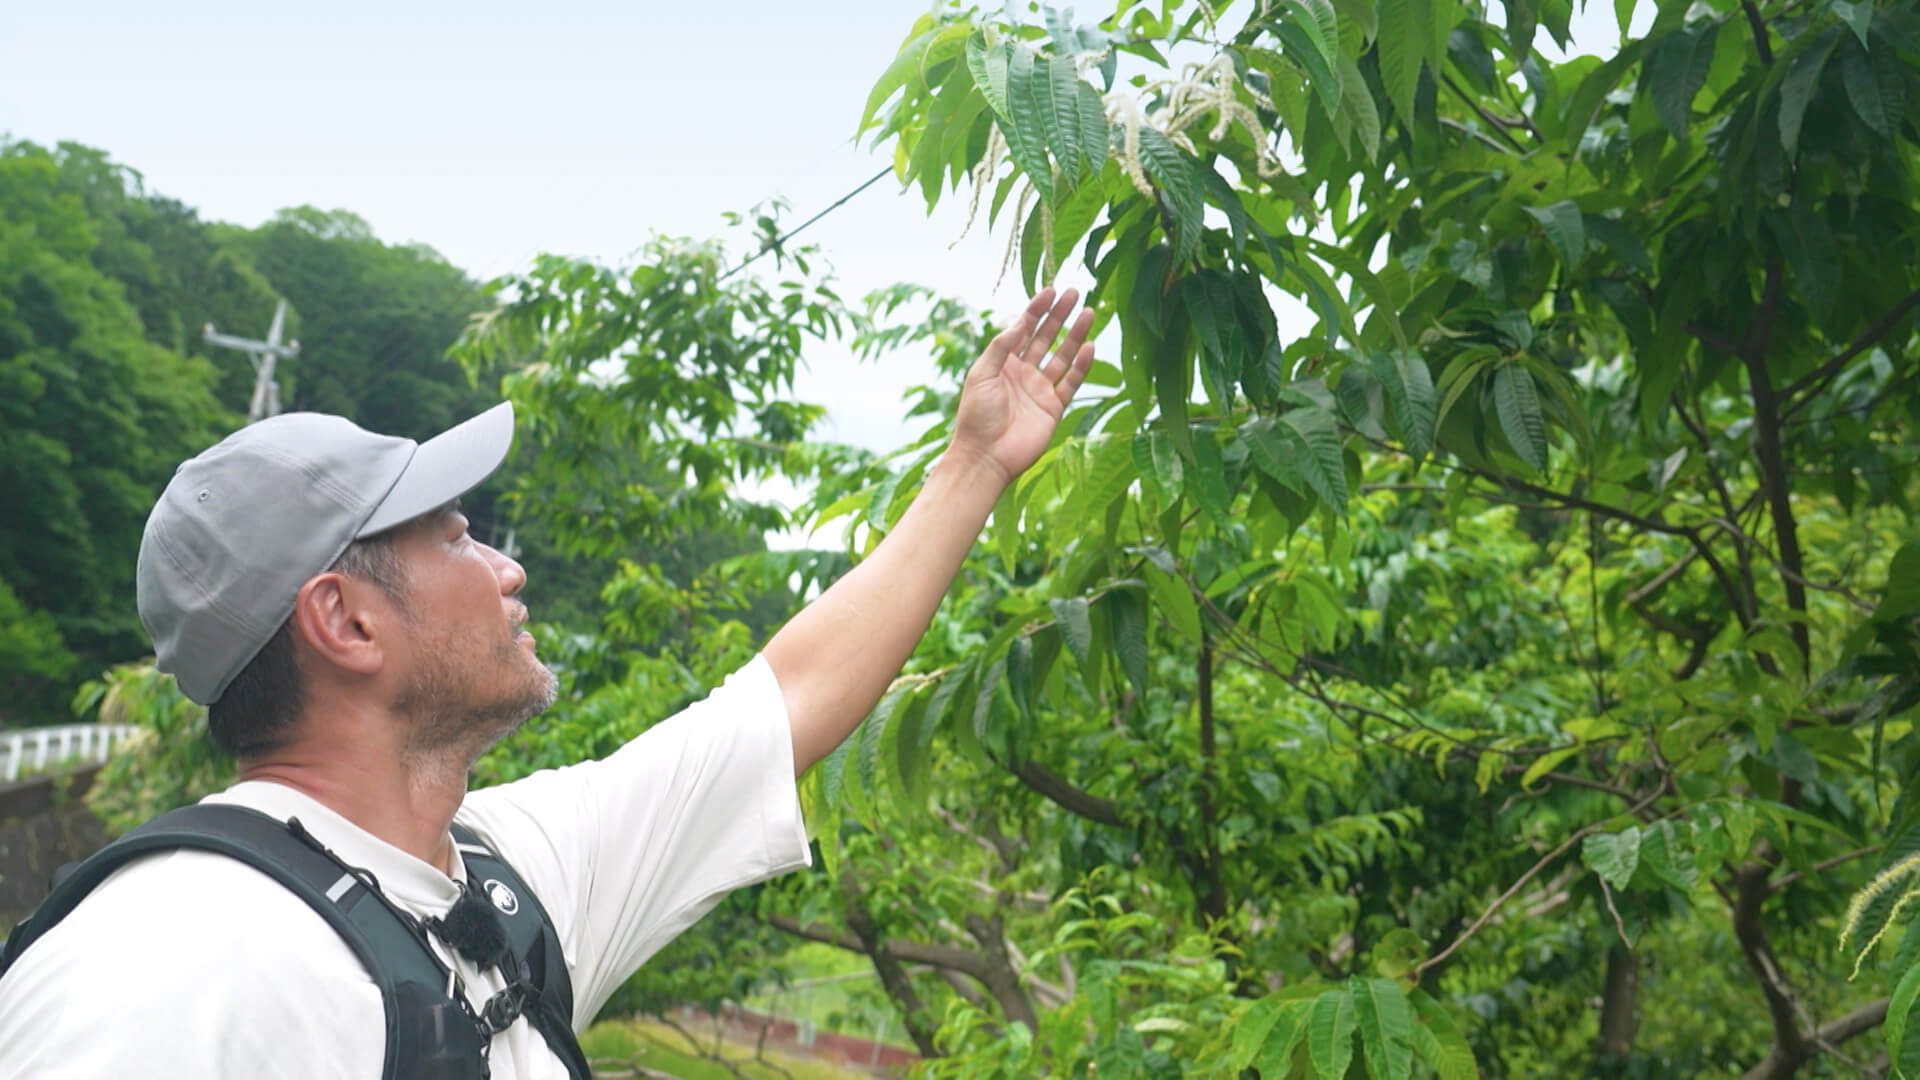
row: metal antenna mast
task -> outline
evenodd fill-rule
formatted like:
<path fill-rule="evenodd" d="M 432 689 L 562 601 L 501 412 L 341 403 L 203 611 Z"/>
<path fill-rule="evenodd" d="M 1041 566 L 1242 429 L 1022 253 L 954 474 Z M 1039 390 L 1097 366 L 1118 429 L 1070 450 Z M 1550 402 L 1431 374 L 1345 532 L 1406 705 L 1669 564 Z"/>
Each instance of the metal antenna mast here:
<path fill-rule="evenodd" d="M 274 371 L 277 358 L 298 356 L 298 340 L 281 344 L 287 306 L 284 298 L 278 302 L 266 340 L 254 340 L 221 333 L 210 323 L 204 324 L 203 338 L 211 344 L 246 352 L 256 372 L 256 382 L 246 423 L 251 424 L 279 413 L 280 405 Z"/>

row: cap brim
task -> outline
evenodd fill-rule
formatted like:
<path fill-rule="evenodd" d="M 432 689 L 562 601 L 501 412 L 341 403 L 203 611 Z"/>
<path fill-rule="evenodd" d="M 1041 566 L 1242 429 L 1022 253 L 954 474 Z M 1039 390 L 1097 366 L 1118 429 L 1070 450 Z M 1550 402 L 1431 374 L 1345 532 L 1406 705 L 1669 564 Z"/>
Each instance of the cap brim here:
<path fill-rule="evenodd" d="M 511 402 L 503 402 L 419 445 L 398 480 L 355 535 L 361 538 L 385 531 L 450 502 L 485 480 L 503 461 L 513 441 L 514 419 Z"/>

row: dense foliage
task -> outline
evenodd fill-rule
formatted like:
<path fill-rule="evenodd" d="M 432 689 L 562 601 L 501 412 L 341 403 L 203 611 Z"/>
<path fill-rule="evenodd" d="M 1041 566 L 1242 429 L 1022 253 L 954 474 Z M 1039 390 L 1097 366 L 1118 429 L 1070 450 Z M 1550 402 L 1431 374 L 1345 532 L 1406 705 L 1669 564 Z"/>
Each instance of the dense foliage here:
<path fill-rule="evenodd" d="M 1914 532 L 1916 220 L 1913 92 L 1920 16 L 1911 3 L 1617 2 L 1620 41 L 1606 56 L 1550 60 L 1535 42 L 1568 43 L 1565 0 L 1289 0 L 1237 6 L 1123 1 L 1095 26 L 1063 13 L 943 8 L 915 25 L 860 121 L 930 203 L 958 197 L 1007 235 L 1011 267 L 1031 283 L 1077 262 L 1119 338 L 1046 456 L 1008 495 L 904 676 L 849 742 L 802 783 L 820 866 L 740 897 L 640 973 L 627 1005 L 739 997 L 780 968 L 780 933 L 867 956 L 934 1076 L 1126 1075 L 1789 1076 L 1914 1069 L 1916 815 L 1920 560 Z M 512 481 L 511 504 L 562 553 L 625 560 L 604 584 L 599 615 L 542 631 L 567 680 L 562 704 L 481 762 L 488 782 L 611 748 L 695 697 L 752 654 L 768 623 L 872 547 L 910 501 L 950 419 L 958 373 L 982 341 L 979 317 L 905 287 L 848 305 L 792 250 L 778 283 L 733 277 L 718 246 L 660 240 L 629 269 L 547 257 L 509 280 L 458 356 L 517 400 L 534 453 Z M 790 401 L 793 365 L 830 338 L 935 356 L 947 380 L 915 395 L 928 437 L 883 459 L 807 441 L 816 410 Z M 776 473 L 813 485 L 806 521 L 845 544 L 809 553 L 675 545 L 704 529 L 752 534 L 786 519 L 741 493 Z M 1297 302 L 1317 325 L 1289 341 L 1274 310 Z"/>

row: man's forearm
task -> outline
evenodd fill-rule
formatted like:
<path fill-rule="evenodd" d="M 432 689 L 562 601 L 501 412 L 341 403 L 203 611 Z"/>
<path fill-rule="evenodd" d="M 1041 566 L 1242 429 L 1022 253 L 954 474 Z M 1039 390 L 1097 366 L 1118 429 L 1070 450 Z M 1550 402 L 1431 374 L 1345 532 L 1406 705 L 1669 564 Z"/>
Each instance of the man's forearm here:
<path fill-rule="evenodd" d="M 764 653 L 779 683 L 791 724 L 796 775 L 833 750 L 874 706 L 912 652 L 1009 479 L 993 461 L 948 451 L 930 473 L 926 484 L 894 528 L 873 553 L 787 623 L 770 641 Z"/>

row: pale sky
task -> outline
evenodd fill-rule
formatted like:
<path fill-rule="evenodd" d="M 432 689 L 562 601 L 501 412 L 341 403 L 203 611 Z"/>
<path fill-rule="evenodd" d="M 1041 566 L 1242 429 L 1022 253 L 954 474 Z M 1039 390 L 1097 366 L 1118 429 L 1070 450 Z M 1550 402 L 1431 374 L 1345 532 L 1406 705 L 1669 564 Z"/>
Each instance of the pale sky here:
<path fill-rule="evenodd" d="M 713 6 L 638 0 L 549 0 L 539 3 L 330 0 L 321 5 L 203 0 L 5 0 L 0 3 L 0 132 L 46 144 L 70 139 L 101 148 L 144 175 L 149 187 L 198 208 L 204 218 L 254 226 L 290 204 L 349 209 L 369 221 L 383 241 L 426 243 L 481 280 L 521 267 L 543 250 L 621 263 L 650 232 L 708 237 L 722 230 L 721 213 L 784 195 L 796 224 L 852 189 L 890 160 L 851 141 L 867 94 L 926 5 L 909 0 L 847 0 L 809 5 L 748 0 Z M 814 226 L 803 237 L 824 246 L 849 298 L 894 281 L 916 281 L 998 313 L 1017 311 L 1023 300 L 1015 272 L 996 291 L 1006 230 L 988 237 L 983 219 L 960 244 L 965 199 L 951 196 L 930 219 L 918 191 L 903 193 L 889 177 Z M 929 375 L 923 356 L 858 366 L 843 354 L 819 354 L 799 393 L 831 409 L 826 437 L 884 450 L 919 433 L 899 423 L 901 391 Z M 1577 20 L 1580 38 L 1612 45 L 1612 4 L 1597 4 Z"/>

